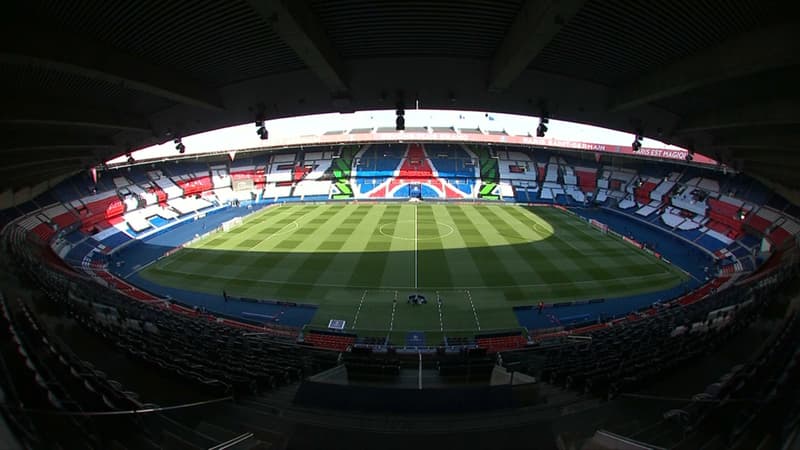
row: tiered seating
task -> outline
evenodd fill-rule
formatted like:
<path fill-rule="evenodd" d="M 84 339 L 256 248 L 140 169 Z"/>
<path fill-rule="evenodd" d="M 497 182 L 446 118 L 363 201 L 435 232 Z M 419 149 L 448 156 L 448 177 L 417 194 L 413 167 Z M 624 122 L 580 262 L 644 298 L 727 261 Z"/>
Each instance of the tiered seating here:
<path fill-rule="evenodd" d="M 403 159 L 405 152 L 405 146 L 400 145 L 375 144 L 367 146 L 356 155 L 355 162 L 355 176 L 366 178 L 386 178 L 392 176 L 399 167 Z"/>
<path fill-rule="evenodd" d="M 295 154 L 274 154 L 271 158 L 266 176 L 266 183 L 288 182 L 292 182 L 295 168 Z"/>
<path fill-rule="evenodd" d="M 631 183 L 632 181 L 636 179 L 637 175 L 636 170 L 616 168 L 613 171 L 608 171 L 608 176 L 602 176 L 608 179 L 608 190 L 613 191 L 632 193 L 632 191 L 629 192 L 627 188 Z"/>
<path fill-rule="evenodd" d="M 55 230 L 50 226 L 48 222 L 41 220 L 45 217 L 40 218 L 38 215 L 31 215 L 18 223 L 26 230 L 31 232 L 39 238 L 45 243 L 49 242 L 50 238 L 55 234 Z"/>
<path fill-rule="evenodd" d="M 159 170 L 148 171 L 148 175 L 158 188 L 166 194 L 167 199 L 171 199 L 181 197 L 183 194 L 183 190 L 173 183 L 171 179 L 163 174 L 163 172 Z"/>
<path fill-rule="evenodd" d="M 545 176 L 544 181 L 548 183 L 557 183 L 558 181 L 559 173 L 557 161 L 556 157 L 551 157 L 547 167 Z"/>
<path fill-rule="evenodd" d="M 797 344 L 800 337 L 800 322 L 796 313 L 792 313 L 768 338 L 762 349 L 743 363 L 733 366 L 712 383 L 707 385 L 703 391 L 692 396 L 691 400 L 679 407 L 672 406 L 662 414 L 665 419 L 649 428 L 648 436 L 666 436 L 680 424 L 680 444 L 677 448 L 744 448 L 767 447 L 769 442 L 781 442 L 772 437 L 780 435 L 781 428 L 789 424 L 788 429 L 794 428 L 798 418 L 792 418 L 791 396 L 782 394 L 790 391 L 798 382 L 800 355 L 797 350 Z M 758 398 L 753 407 L 741 408 L 734 406 L 735 399 Z M 655 444 L 652 438 L 645 441 Z"/>
<path fill-rule="evenodd" d="M 537 179 L 537 173 L 535 165 L 527 154 L 517 151 L 509 151 L 504 150 L 496 152 L 499 160 L 497 167 L 502 180 L 526 180 L 534 183 Z"/>
<path fill-rule="evenodd" d="M 418 195 L 424 198 L 445 198 L 460 199 L 472 194 L 472 187 L 459 189 L 445 179 L 437 177 L 429 159 L 426 154 L 424 148 L 419 144 L 410 144 L 406 156 L 395 170 L 384 173 L 384 176 L 375 178 L 364 178 L 363 173 L 375 173 L 369 169 L 365 172 L 360 172 L 356 181 L 357 188 L 354 192 L 358 197 L 375 198 L 405 198 Z M 412 192 L 412 187 L 419 187 L 418 192 Z M 366 160 L 362 159 L 358 164 L 364 164 Z M 464 185 L 469 183 L 463 181 L 458 184 Z"/>
<path fill-rule="evenodd" d="M 719 181 L 715 179 L 708 178 L 702 177 L 693 177 L 683 182 L 684 185 L 689 186 L 695 187 L 701 190 L 708 192 L 712 192 L 719 193 L 720 189 Z M 686 178 L 686 175 L 683 176 Z"/>
<path fill-rule="evenodd" d="M 152 205 L 145 208 L 139 209 L 125 214 L 124 218 L 130 228 L 135 232 L 141 232 L 152 226 L 158 227 L 160 224 L 151 222 L 152 217 L 160 217 L 164 222 L 178 217 L 177 213 L 160 205 Z M 175 199 L 170 202 L 181 202 L 185 199 Z"/>
<path fill-rule="evenodd" d="M 234 190 L 249 190 L 254 189 L 261 190 L 266 182 L 265 166 L 261 165 L 257 165 L 254 160 L 250 159 L 238 160 L 231 164 L 230 172 L 231 180 L 231 185 Z"/>
<path fill-rule="evenodd" d="M 780 218 L 780 213 L 766 207 L 762 207 L 753 214 L 748 215 L 746 223 L 755 230 L 763 235 L 767 235 L 769 227 Z"/>
<path fill-rule="evenodd" d="M 384 185 L 383 193 L 388 197 L 388 194 L 384 188 L 389 184 L 385 184 L 385 179 L 360 178 L 356 180 L 355 189 L 354 193 L 356 197 L 362 197 L 367 196 L 381 185 Z"/>
<path fill-rule="evenodd" d="M 661 221 L 671 228 L 676 228 L 680 230 L 694 230 L 699 228 L 708 220 L 701 216 L 696 216 L 686 211 L 671 206 L 666 208 L 661 216 Z"/>
<path fill-rule="evenodd" d="M 672 173 L 657 185 L 658 186 L 650 192 L 650 199 L 656 201 L 668 202 L 668 198 L 670 194 L 676 185 L 677 184 L 675 180 L 680 176 L 676 173 Z"/>
<path fill-rule="evenodd" d="M 689 187 L 681 188 L 670 199 L 672 205 L 676 207 L 690 212 L 697 215 L 705 216 L 707 208 L 706 200 L 709 194 L 701 190 L 698 190 L 691 186 Z"/>
<path fill-rule="evenodd" d="M 196 212 L 214 205 L 207 200 L 200 198 L 189 198 L 175 198 L 168 201 L 168 205 L 176 210 L 182 215 Z"/>
<path fill-rule="evenodd" d="M 213 185 L 210 177 L 206 176 L 189 180 L 183 180 L 177 181 L 177 185 L 182 189 L 184 196 L 199 194 L 203 193 L 212 189 Z"/>
<path fill-rule="evenodd" d="M 658 185 L 658 183 L 650 179 L 641 179 L 640 177 L 641 184 L 634 188 L 636 202 L 640 204 L 649 204 L 651 201 L 651 193 L 655 190 Z"/>
<path fill-rule="evenodd" d="M 500 196 L 505 200 L 513 200 L 515 196 L 513 186 L 509 183 L 502 182 L 498 184 L 500 192 Z"/>
<path fill-rule="evenodd" d="M 231 188 L 231 177 L 227 165 L 215 165 L 210 167 L 212 185 L 215 190 L 225 188 Z"/>
<path fill-rule="evenodd" d="M 476 182 L 477 178 L 473 178 L 471 179 L 449 179 L 443 180 L 448 184 L 451 189 L 445 188 L 446 192 L 450 195 L 451 190 L 456 190 L 462 193 L 468 197 L 472 197 L 475 192 L 476 188 Z M 534 187 L 536 187 L 536 183 L 532 183 Z"/>
<path fill-rule="evenodd" d="M 592 192 L 596 190 L 597 186 L 597 168 L 581 167 L 575 167 L 575 171 L 578 181 L 578 185 L 582 191 L 587 192 Z"/>
<path fill-rule="evenodd" d="M 800 232 L 800 226 L 795 222 L 788 220 L 775 227 L 769 234 L 768 238 L 775 246 L 780 247 L 786 242 L 791 239 Z"/>
<path fill-rule="evenodd" d="M 773 287 L 767 286 L 754 293 L 754 298 L 749 291 L 733 289 L 712 294 L 707 289 L 703 294 L 706 300 L 687 302 L 684 306 L 665 309 L 654 315 L 632 315 L 626 319 L 593 327 L 588 333 L 592 338 L 590 347 L 578 343 L 532 349 L 524 352 L 511 352 L 502 354 L 504 364 L 514 364 L 531 374 L 546 382 L 610 398 L 622 391 L 641 387 L 645 381 L 694 358 L 707 354 L 753 320 L 771 297 Z M 531 363 L 545 358 L 544 363 Z"/>
<path fill-rule="evenodd" d="M 120 217 L 125 211 L 125 204 L 120 200 L 115 191 L 110 191 L 97 194 L 70 202 L 70 206 L 78 213 L 81 221 L 81 229 L 88 232 L 94 229 L 104 229 L 121 220 Z"/>
<path fill-rule="evenodd" d="M 636 214 L 645 217 L 649 216 L 655 212 L 658 211 L 662 204 L 658 201 L 651 201 L 650 203 L 643 206 L 636 211 Z"/>
<path fill-rule="evenodd" d="M 292 187 L 291 182 L 287 183 L 269 183 L 265 184 L 264 188 L 263 197 L 270 199 L 275 199 L 287 197 L 291 196 L 292 191 Z"/>
<path fill-rule="evenodd" d="M 711 219 L 706 225 L 709 228 L 734 240 L 741 236 L 743 219 L 750 209 L 741 202 L 729 197 L 724 196 L 719 199 L 709 198 L 707 202 L 709 207 L 706 215 Z"/>
<path fill-rule="evenodd" d="M 308 180 L 320 180 L 328 172 L 332 164 L 333 160 L 329 158 L 321 159 L 323 153 L 319 152 L 315 152 L 313 153 L 307 153 L 304 163 L 305 169 L 305 175 L 303 179 Z"/>
<path fill-rule="evenodd" d="M 570 185 L 575 186 L 578 184 L 578 180 L 574 170 L 562 157 L 558 157 L 558 162 L 562 175 L 564 185 Z"/>
<path fill-rule="evenodd" d="M 567 184 L 564 189 L 565 193 L 572 198 L 577 202 L 583 203 L 585 200 L 585 195 L 583 190 L 574 185 Z"/>
<path fill-rule="evenodd" d="M 417 178 L 423 180 L 429 180 L 433 178 L 433 169 L 430 164 L 423 148 L 421 144 L 411 144 L 408 149 L 406 157 L 400 167 L 399 172 L 399 176 L 405 178 Z"/>
<path fill-rule="evenodd" d="M 339 351 L 344 351 L 354 344 L 356 339 L 356 335 L 352 334 L 330 332 L 316 331 L 311 330 L 303 336 L 303 340 L 305 343 L 316 347 L 329 349 Z"/>
<path fill-rule="evenodd" d="M 469 154 L 459 145 L 425 144 L 425 150 L 437 176 L 441 178 L 461 178 L 472 179 L 476 178 L 476 167 L 473 160 L 475 158 Z"/>
<path fill-rule="evenodd" d="M 484 348 L 489 352 L 494 352 L 510 350 L 526 347 L 527 341 L 523 336 L 518 333 L 508 334 L 510 333 L 501 333 L 497 334 L 478 335 L 475 340 L 478 347 Z"/>
<path fill-rule="evenodd" d="M 636 206 L 636 202 L 634 200 L 632 195 L 628 195 L 630 196 L 627 196 L 618 203 L 618 207 L 623 210 L 628 209 L 634 208 Z"/>
<path fill-rule="evenodd" d="M 302 180 L 296 184 L 293 195 L 302 197 L 311 196 L 322 196 L 327 197 L 330 191 L 331 185 L 331 181 L 307 180 Z"/>
<path fill-rule="evenodd" d="M 49 208 L 43 209 L 42 212 L 48 219 L 60 229 L 66 228 L 74 224 L 78 221 L 78 218 L 62 204 L 58 204 Z"/>
<path fill-rule="evenodd" d="M 200 194 L 211 190 L 214 188 L 214 184 L 207 168 L 206 169 L 178 176 L 173 176 L 173 179 L 176 185 L 181 188 L 184 196 Z M 222 172 L 223 174 L 223 180 L 225 172 Z M 215 177 L 219 179 L 221 177 Z"/>

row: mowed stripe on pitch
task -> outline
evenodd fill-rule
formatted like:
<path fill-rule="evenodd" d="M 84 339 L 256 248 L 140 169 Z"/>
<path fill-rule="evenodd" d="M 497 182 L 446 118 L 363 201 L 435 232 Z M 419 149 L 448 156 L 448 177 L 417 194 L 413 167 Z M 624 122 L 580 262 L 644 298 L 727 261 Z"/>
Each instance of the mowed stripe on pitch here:
<path fill-rule="evenodd" d="M 509 310 L 512 304 L 527 304 L 535 301 L 604 297 L 663 289 L 677 284 L 681 278 L 677 271 L 619 240 L 600 233 L 582 221 L 554 208 L 527 208 L 503 205 L 417 205 L 403 204 L 347 205 L 329 204 L 273 207 L 245 219 L 244 224 L 227 233 L 214 234 L 142 271 L 144 277 L 167 285 L 214 293 L 227 289 L 229 293 L 260 298 L 297 299 L 322 305 L 338 303 L 357 305 L 362 289 L 413 288 L 415 265 L 413 239 L 399 239 L 381 231 L 381 225 L 390 225 L 404 236 L 413 235 L 415 225 L 423 240 L 418 241 L 419 289 L 453 291 L 469 287 L 478 309 L 501 305 Z M 443 232 L 441 224 L 454 227 L 451 234 Z"/>

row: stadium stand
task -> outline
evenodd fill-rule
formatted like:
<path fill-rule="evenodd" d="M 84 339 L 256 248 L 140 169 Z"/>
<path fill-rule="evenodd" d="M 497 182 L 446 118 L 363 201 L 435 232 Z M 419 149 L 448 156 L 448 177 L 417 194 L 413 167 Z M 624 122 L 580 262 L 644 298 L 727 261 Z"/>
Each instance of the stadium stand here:
<path fill-rule="evenodd" d="M 758 270 L 769 254 L 756 256 L 762 238 L 777 248 L 787 245 L 800 230 L 798 222 L 784 212 L 728 195 L 733 192 L 758 191 L 752 183 L 743 188 L 741 180 L 717 180 L 715 174 L 697 169 L 603 167 L 553 154 L 500 149 L 487 158 L 481 151 L 461 146 L 372 144 L 353 149 L 352 174 L 357 193 L 381 198 L 413 179 L 423 184 L 422 197 L 463 198 L 465 191 L 455 186 L 459 183 L 472 187 L 482 183 L 477 174 L 494 164 L 499 168 L 497 182 L 484 182 L 480 191 L 492 192 L 498 200 L 553 203 L 570 207 L 583 218 L 597 220 L 657 252 L 693 275 L 695 281 L 667 292 L 630 299 L 630 305 L 661 303 L 666 296 L 677 299 L 685 288 L 705 292 L 703 283 L 717 275 L 738 276 Z M 109 253 L 152 236 L 161 240 L 165 230 L 179 229 L 203 213 L 222 221 L 235 201 L 264 205 L 274 201 L 294 199 L 328 200 L 335 181 L 328 178 L 333 162 L 331 151 L 310 149 L 302 153 L 274 154 L 264 158 L 250 157 L 227 163 L 196 163 L 110 173 L 103 187 L 112 186 L 113 190 L 79 195 L 82 177 L 60 184 L 49 198 L 43 196 L 41 205 L 19 207 L 25 215 L 17 219 L 17 227 L 44 243 L 51 243 L 54 252 L 72 267 L 146 304 L 160 301 L 159 297 L 125 282 L 109 271 Z M 589 304 L 568 309 L 569 313 L 533 320 L 532 329 L 557 326 L 576 327 L 599 316 L 591 312 L 610 309 Z M 357 338 L 312 332 L 305 337 L 307 346 L 345 351 Z M 466 340 L 494 352 L 525 346 L 526 338 L 515 336 L 478 337 Z M 151 253 L 143 252 L 137 267 L 163 254 L 156 245 Z M 176 231 L 176 239 L 189 240 L 196 232 Z M 302 313 L 289 325 L 300 326 L 308 320 Z M 620 317 L 627 312 L 618 311 L 604 317 Z M 594 207 L 583 208 L 591 195 Z M 120 269 L 126 276 L 134 269 Z M 720 195 L 721 186 L 731 191 Z M 681 244 L 664 247 L 667 241 Z"/>
<path fill-rule="evenodd" d="M 660 179 L 643 170 L 598 167 L 592 180 L 585 163 L 548 155 L 543 178 L 533 169 L 531 179 L 498 180 L 492 189 L 517 200 L 544 197 L 586 218 L 595 220 L 687 270 L 694 277 L 690 285 L 633 301 L 637 308 L 606 315 L 586 316 L 581 308 L 614 311 L 602 302 L 568 305 L 552 324 L 546 314 L 523 334 L 519 332 L 478 333 L 470 337 L 442 337 L 441 344 L 485 351 L 484 356 L 465 360 L 463 353 L 444 352 L 436 358 L 439 376 L 457 383 L 494 372 L 497 360 L 510 371 L 532 376 L 543 389 L 566 390 L 611 400 L 646 388 L 655 380 L 713 352 L 755 321 L 784 283 L 797 272 L 795 264 L 779 259 L 800 228 L 786 212 L 710 190 L 713 174 L 687 186 L 669 172 Z M 129 177 L 119 177 L 110 196 L 124 206 L 115 215 L 130 226 L 135 238 L 123 231 L 103 231 L 102 240 L 94 239 L 73 203 L 99 194 L 85 194 L 68 200 L 20 208 L 2 235 L 14 259 L 57 303 L 65 306 L 84 328 L 144 366 L 182 380 L 199 391 L 248 399 L 291 386 L 306 376 L 342 364 L 355 376 L 397 378 L 402 371 L 399 357 L 379 350 L 370 356 L 351 351 L 358 346 L 381 350 L 390 345 L 388 339 L 361 339 L 356 334 L 307 330 L 298 344 L 299 328 L 232 316 L 197 305 L 155 295 L 114 275 L 112 248 L 139 245 L 147 232 L 159 240 L 175 230 L 183 243 L 194 237 L 193 227 L 238 213 L 242 209 L 219 199 L 232 197 L 235 169 L 234 163 L 209 165 L 207 197 L 181 189 L 180 196 L 168 196 L 169 183 L 155 183 L 168 177 L 176 188 L 189 176 L 196 181 L 198 170 L 167 169 L 151 179 L 168 198 L 163 202 L 134 201 L 149 192 Z M 10 328 L 25 350 L 14 356 L 3 348 L 11 367 L 31 374 L 8 399 L 67 411 L 136 409 L 144 406 L 131 394 L 48 340 L 35 337 L 43 329 L 23 303 L 8 304 L 1 296 L 0 311 L 15 324 Z M 766 401 L 749 410 L 728 430 L 715 429 L 723 442 L 746 443 L 761 429 L 783 432 L 767 420 L 782 405 L 781 398 L 796 376 L 797 317 L 793 314 L 772 338 L 774 352 L 762 353 L 747 369 L 731 368 L 731 375 L 706 392 L 711 398 L 760 394 Z M 38 417 L 18 417 L 20 426 L 73 436 L 73 446 L 111 448 L 119 442 L 142 448 L 157 448 L 170 419 L 162 417 L 144 425 L 128 418 L 115 427 L 101 428 L 93 421 L 46 423 Z M 438 169 L 428 147 L 417 146 L 400 157 L 391 173 L 383 173 L 384 182 L 400 175 L 416 176 L 434 183 Z M 676 410 L 665 411 L 665 428 L 674 420 L 704 428 L 720 417 L 729 417 L 725 409 L 694 401 Z M 272 200 L 297 196 L 300 184 L 308 180 L 330 188 L 332 181 L 313 179 L 302 178 L 274 188 L 288 188 L 288 195 L 275 195 Z M 213 440 L 187 430 L 183 439 L 208 448 Z M 242 163 L 244 180 L 253 181 L 255 160 Z M 577 191 L 584 195 L 598 191 L 592 205 L 581 206 Z M 409 161 L 428 161 L 431 171 L 419 166 L 402 170 Z M 636 436 L 647 442 L 666 438 L 654 432 Z M 710 220 L 739 232 L 733 235 L 720 232 Z M 608 206 L 598 204 L 602 190 L 613 200 Z M 684 207 L 682 200 L 691 205 L 706 204 L 700 213 Z M 249 200 L 254 208 L 270 203 L 260 197 Z M 202 221 L 193 219 L 196 210 L 210 211 Z M 776 247 L 761 253 L 764 237 Z M 48 243 L 62 258 L 42 256 L 49 250 Z M 255 183 L 247 182 L 246 194 L 256 193 Z M 135 221 L 150 225 L 136 234 Z M 142 263 L 163 254 L 143 256 Z M 624 200 L 636 205 L 622 210 Z M 297 306 L 274 306 L 287 311 Z"/>

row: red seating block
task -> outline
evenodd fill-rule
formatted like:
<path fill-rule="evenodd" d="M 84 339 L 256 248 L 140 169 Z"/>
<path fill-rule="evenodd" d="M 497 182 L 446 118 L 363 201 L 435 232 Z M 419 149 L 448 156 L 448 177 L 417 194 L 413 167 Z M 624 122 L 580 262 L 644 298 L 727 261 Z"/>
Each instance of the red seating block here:
<path fill-rule="evenodd" d="M 478 337 L 476 340 L 478 346 L 486 349 L 490 352 L 495 352 L 515 349 L 524 347 L 527 344 L 527 340 L 521 335 L 512 335 L 510 336 L 486 337 Z"/>
<path fill-rule="evenodd" d="M 78 211 L 81 218 L 81 227 L 84 232 L 90 231 L 93 227 L 97 226 L 102 227 L 105 222 L 106 228 L 109 219 L 121 216 L 125 211 L 125 205 L 115 194 L 108 197 L 85 204 L 83 208 Z"/>
<path fill-rule="evenodd" d="M 355 336 L 351 335 L 339 335 L 323 333 L 318 333 L 311 331 L 305 335 L 304 342 L 316 347 L 325 348 L 338 351 L 344 351 L 355 342 Z"/>
<path fill-rule="evenodd" d="M 770 221 L 754 213 L 749 219 L 748 224 L 753 228 L 763 234 L 766 234 L 767 230 L 771 225 Z"/>
<path fill-rule="evenodd" d="M 575 169 L 576 174 L 578 179 L 580 189 L 585 192 L 591 192 L 596 189 L 597 183 L 596 171 L 592 171 L 577 169 Z"/>
<path fill-rule="evenodd" d="M 213 184 L 211 178 L 208 176 L 204 176 L 190 180 L 180 180 L 176 183 L 183 191 L 184 196 L 199 194 L 213 189 Z"/>
<path fill-rule="evenodd" d="M 642 185 L 635 189 L 635 193 L 636 201 L 641 204 L 647 204 L 651 202 L 650 194 L 657 186 L 657 184 L 652 182 L 644 182 Z"/>
<path fill-rule="evenodd" d="M 792 237 L 791 233 L 780 227 L 776 227 L 769 235 L 768 237 L 773 244 L 780 247 L 782 244 Z"/>

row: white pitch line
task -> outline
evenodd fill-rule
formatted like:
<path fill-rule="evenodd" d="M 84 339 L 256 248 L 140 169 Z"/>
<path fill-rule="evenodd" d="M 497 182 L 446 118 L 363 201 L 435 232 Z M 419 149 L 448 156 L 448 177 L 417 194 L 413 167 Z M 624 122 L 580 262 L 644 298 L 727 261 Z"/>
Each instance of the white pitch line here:
<path fill-rule="evenodd" d="M 397 307 L 398 292 L 394 290 L 394 299 L 393 304 L 390 321 L 389 327 L 387 335 L 387 342 L 389 341 L 391 333 L 392 333 L 393 329 L 393 325 L 395 317 L 396 305 Z"/>
<path fill-rule="evenodd" d="M 363 294 L 362 295 L 357 309 L 351 329 L 355 329 L 359 315 L 361 309 L 368 291 L 369 290 L 364 290 Z"/>
<path fill-rule="evenodd" d="M 469 290 L 465 290 L 465 292 L 469 301 L 471 305 L 474 316 L 476 323 L 477 328 L 480 332 L 481 328 L 476 309 L 473 302 L 470 291 Z"/>
<path fill-rule="evenodd" d="M 443 324 L 443 317 L 442 304 L 440 295 L 438 291 L 436 291 L 437 302 L 438 308 L 440 327 L 440 331 L 444 331 Z"/>
<path fill-rule="evenodd" d="M 415 203 L 415 221 L 414 219 L 415 224 L 414 253 L 414 266 L 415 264 L 414 273 L 415 278 L 414 281 L 414 288 L 417 289 L 418 287 L 418 226 L 417 213 L 418 207 Z"/>

